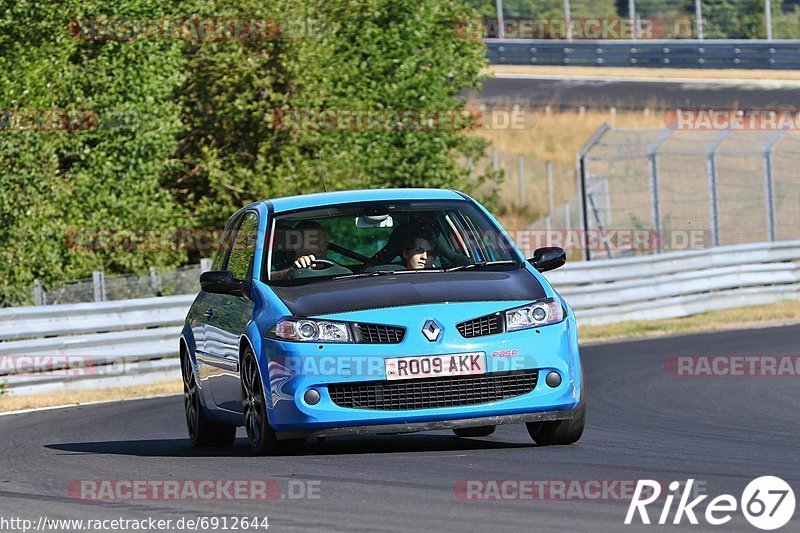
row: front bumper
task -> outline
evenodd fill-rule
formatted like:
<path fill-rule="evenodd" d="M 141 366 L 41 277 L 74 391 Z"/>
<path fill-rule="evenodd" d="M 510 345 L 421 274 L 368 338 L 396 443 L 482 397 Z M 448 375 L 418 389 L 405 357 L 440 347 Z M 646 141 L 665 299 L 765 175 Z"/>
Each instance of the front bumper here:
<path fill-rule="evenodd" d="M 453 429 L 520 423 L 567 420 L 571 419 L 576 415 L 577 410 L 571 411 L 553 411 L 512 415 L 504 415 L 452 420 L 439 420 L 424 422 L 353 426 L 335 427 L 320 429 L 301 430 L 278 432 L 276 437 L 280 440 L 285 439 L 337 436 L 348 436 L 411 433 L 423 431 Z"/>
<path fill-rule="evenodd" d="M 570 317 L 561 323 L 539 328 L 466 339 L 451 331 L 436 344 L 409 338 L 400 344 L 364 345 L 323 345 L 286 342 L 265 338 L 263 354 L 265 385 L 270 394 L 269 419 L 279 438 L 409 432 L 546 420 L 569 419 L 580 400 L 580 368 L 574 319 Z M 478 404 L 418 409 L 390 410 L 343 407 L 334 403 L 328 389 L 332 385 L 370 382 L 379 383 L 385 379 L 385 357 L 480 352 L 485 354 L 488 374 L 520 370 L 535 370 L 539 372 L 538 382 L 532 391 L 513 397 Z M 561 385 L 549 388 L 544 379 L 549 371 L 557 371 L 562 377 Z M 312 388 L 320 393 L 320 402 L 309 406 L 303 398 L 306 391 Z M 517 351 L 510 358 L 504 355 Z"/>

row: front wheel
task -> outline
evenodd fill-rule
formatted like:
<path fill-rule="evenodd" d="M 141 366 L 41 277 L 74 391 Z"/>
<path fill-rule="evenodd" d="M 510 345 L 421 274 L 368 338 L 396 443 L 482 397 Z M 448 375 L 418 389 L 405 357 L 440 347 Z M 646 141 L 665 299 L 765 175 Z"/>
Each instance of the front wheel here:
<path fill-rule="evenodd" d="M 249 348 L 242 357 L 242 374 L 241 374 L 244 422 L 250 446 L 255 455 L 273 455 L 286 453 L 295 448 L 302 443 L 302 439 L 278 440 L 275 432 L 269 423 L 267 413 L 267 406 L 257 362 L 252 352 Z"/>
<path fill-rule="evenodd" d="M 223 447 L 231 445 L 235 440 L 237 426 L 222 423 L 208 418 L 201 405 L 199 390 L 190 359 L 187 353 L 182 350 L 181 357 L 182 375 L 183 379 L 185 416 L 190 440 L 195 447 Z"/>
<path fill-rule="evenodd" d="M 532 422 L 526 423 L 526 427 L 531 437 L 536 444 L 544 446 L 549 445 L 566 445 L 573 444 L 580 439 L 584 430 L 586 417 L 586 395 L 583 374 L 581 369 L 580 401 L 574 417 L 569 420 L 562 420 L 543 422 Z"/>

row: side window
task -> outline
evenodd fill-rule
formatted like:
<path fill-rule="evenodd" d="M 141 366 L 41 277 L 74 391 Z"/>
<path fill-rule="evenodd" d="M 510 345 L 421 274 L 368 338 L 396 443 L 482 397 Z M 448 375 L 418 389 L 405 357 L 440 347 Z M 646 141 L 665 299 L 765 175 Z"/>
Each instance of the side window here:
<path fill-rule="evenodd" d="M 225 261 L 230 252 L 232 243 L 232 237 L 234 230 L 238 224 L 238 219 L 233 221 L 229 222 L 223 233 L 211 266 L 211 270 L 224 270 Z"/>
<path fill-rule="evenodd" d="M 227 270 L 231 271 L 235 278 L 241 280 L 245 279 L 253 259 L 257 239 L 258 229 L 258 217 L 256 213 L 250 211 L 246 213 L 236 234 L 227 264 Z"/>

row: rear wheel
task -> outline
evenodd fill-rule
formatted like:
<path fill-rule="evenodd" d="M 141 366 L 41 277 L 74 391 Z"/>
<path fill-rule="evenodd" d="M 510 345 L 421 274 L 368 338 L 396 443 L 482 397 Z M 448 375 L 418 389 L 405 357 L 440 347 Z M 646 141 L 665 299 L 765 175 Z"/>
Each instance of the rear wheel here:
<path fill-rule="evenodd" d="M 574 416 L 571 420 L 563 420 L 543 422 L 534 422 L 526 423 L 527 430 L 534 442 L 539 445 L 568 445 L 577 442 L 581 437 L 585 426 L 586 414 L 586 394 L 582 369 L 581 371 L 580 400 Z"/>
<path fill-rule="evenodd" d="M 236 426 L 215 421 L 207 417 L 201 405 L 199 391 L 190 359 L 187 353 L 181 352 L 181 361 L 184 391 L 184 403 L 187 428 L 191 442 L 195 447 L 222 447 L 231 445 L 235 441 Z"/>
<path fill-rule="evenodd" d="M 278 440 L 275 432 L 269 424 L 267 413 L 266 401 L 257 362 L 249 347 L 242 357 L 242 369 L 241 378 L 242 386 L 244 423 L 251 448 L 256 455 L 272 455 L 288 453 L 302 443 L 302 439 Z"/>
<path fill-rule="evenodd" d="M 496 426 L 482 426 L 478 427 L 463 428 L 453 429 L 454 434 L 459 437 L 483 437 L 491 435 L 495 432 Z"/>

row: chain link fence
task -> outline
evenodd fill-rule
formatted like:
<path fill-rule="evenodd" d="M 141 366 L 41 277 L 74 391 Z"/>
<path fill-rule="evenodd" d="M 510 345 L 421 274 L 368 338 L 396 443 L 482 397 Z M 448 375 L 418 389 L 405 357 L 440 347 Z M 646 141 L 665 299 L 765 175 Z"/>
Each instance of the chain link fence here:
<path fill-rule="evenodd" d="M 485 36 L 510 39 L 521 38 L 579 40 L 590 38 L 613 40 L 626 39 L 800 39 L 800 3 L 796 0 L 729 0 L 724 2 L 707 0 L 629 0 L 621 2 L 612 0 L 465 0 L 474 7 L 483 18 L 506 22 L 495 25 L 487 24 Z M 571 21 L 569 31 L 557 21 Z M 631 28 L 637 28 L 637 33 L 632 35 Z M 594 21 L 608 21 L 600 25 Z"/>
<path fill-rule="evenodd" d="M 47 305 L 92 302 L 190 294 L 198 292 L 200 288 L 199 281 L 200 273 L 210 269 L 210 261 L 204 260 L 198 265 L 190 265 L 167 271 L 159 271 L 155 268 L 151 268 L 148 273 L 140 275 L 130 274 L 107 276 L 102 272 L 94 272 L 93 277 L 78 280 L 50 290 L 45 287 L 37 280 L 33 289 L 35 305 Z"/>
<path fill-rule="evenodd" d="M 575 173 L 574 169 L 519 154 L 506 152 L 492 147 L 487 157 L 476 162 L 468 161 L 473 176 L 485 174 L 491 171 L 502 173 L 503 177 L 501 183 L 490 179 L 478 190 L 481 197 L 494 197 L 496 201 L 496 213 L 515 226 L 507 228 L 511 230 L 524 228 L 550 211 L 557 205 L 564 201 L 566 197 L 574 195 L 575 188 L 565 190 L 564 183 L 575 183 Z"/>
<path fill-rule="evenodd" d="M 800 239 L 800 132 L 795 130 L 721 130 L 699 131 L 664 129 L 617 129 L 604 125 L 582 151 L 578 166 L 584 193 L 535 223 L 531 228 L 562 230 L 580 228 L 584 256 L 588 259 L 650 254 L 673 250 L 706 248 L 745 243 Z M 617 248 L 615 239 L 637 233 L 645 236 L 638 247 Z M 597 234 L 603 246 L 590 246 L 584 238 Z"/>

